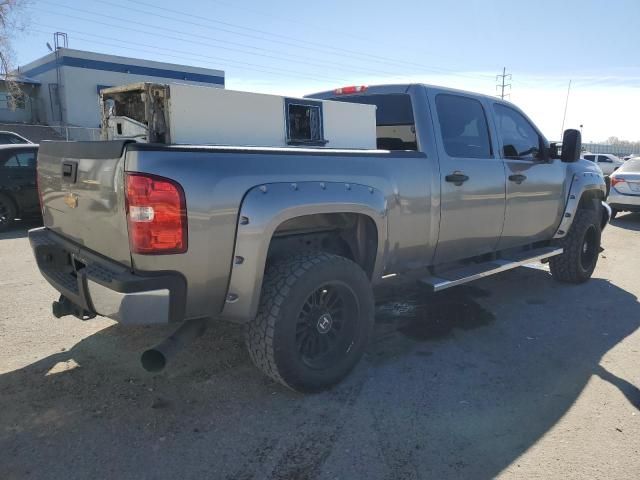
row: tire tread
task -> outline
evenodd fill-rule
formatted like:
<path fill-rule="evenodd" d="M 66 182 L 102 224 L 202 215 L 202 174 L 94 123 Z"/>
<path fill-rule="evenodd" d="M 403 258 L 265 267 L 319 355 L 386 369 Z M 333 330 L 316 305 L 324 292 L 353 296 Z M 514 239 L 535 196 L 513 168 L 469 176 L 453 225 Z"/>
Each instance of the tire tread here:
<path fill-rule="evenodd" d="M 598 214 L 597 209 L 588 209 L 582 208 L 577 211 L 576 217 L 569 232 L 559 243 L 563 248 L 563 254 L 552 257 L 549 261 L 549 265 L 552 276 L 559 281 L 566 283 L 584 283 L 590 276 L 586 277 L 579 267 L 579 261 L 581 253 L 582 243 L 582 234 L 590 225 L 595 224 L 599 229 Z"/>
<path fill-rule="evenodd" d="M 279 314 L 293 284 L 308 272 L 321 263 L 335 261 L 344 262 L 346 266 L 358 266 L 345 257 L 323 252 L 309 252 L 296 255 L 288 259 L 277 262 L 269 266 L 265 275 L 258 312 L 255 318 L 246 324 L 245 331 L 245 340 L 250 357 L 254 364 L 271 379 L 293 389 L 282 376 L 275 361 L 274 334 L 276 323 L 279 318 Z"/>

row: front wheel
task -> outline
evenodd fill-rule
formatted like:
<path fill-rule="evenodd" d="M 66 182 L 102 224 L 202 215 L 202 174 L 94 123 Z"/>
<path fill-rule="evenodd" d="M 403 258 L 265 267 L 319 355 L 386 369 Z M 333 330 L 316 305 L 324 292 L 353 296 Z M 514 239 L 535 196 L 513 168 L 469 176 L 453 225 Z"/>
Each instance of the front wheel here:
<path fill-rule="evenodd" d="M 247 324 L 245 339 L 251 357 L 256 366 L 273 379 L 297 391 L 304 392 L 315 392 L 328 388 L 342 380 L 353 368 L 363 355 L 372 330 L 374 301 L 370 282 L 364 271 L 348 258 L 320 252 L 297 255 L 269 266 L 265 275 L 259 310 L 255 319 Z"/>
<path fill-rule="evenodd" d="M 551 273 L 555 279 L 567 283 L 583 283 L 591 277 L 595 269 L 600 251 L 601 231 L 597 209 L 579 209 L 569 232 L 560 242 L 564 250 L 563 254 L 550 258 L 549 263 Z"/>

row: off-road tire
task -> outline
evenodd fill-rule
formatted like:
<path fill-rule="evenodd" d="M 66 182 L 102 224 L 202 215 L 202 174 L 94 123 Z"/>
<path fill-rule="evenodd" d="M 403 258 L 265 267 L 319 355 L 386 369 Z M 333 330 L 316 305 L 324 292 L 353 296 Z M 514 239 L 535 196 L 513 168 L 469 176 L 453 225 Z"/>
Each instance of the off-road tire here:
<path fill-rule="evenodd" d="M 17 214 L 17 211 L 14 203 L 11 198 L 10 198 L 5 195 L 0 194 L 0 231 L 5 230 L 10 227 L 13 223 Z"/>
<path fill-rule="evenodd" d="M 597 207 L 592 209 L 579 208 L 569 232 L 558 244 L 564 248 L 563 254 L 549 258 L 549 264 L 551 273 L 554 278 L 560 282 L 577 284 L 585 282 L 591 277 L 596 266 L 600 250 L 601 231 L 599 211 Z"/>
<path fill-rule="evenodd" d="M 322 252 L 315 252 L 296 255 L 269 265 L 265 274 L 257 317 L 246 325 L 245 338 L 250 357 L 257 367 L 274 380 L 296 391 L 308 393 L 324 390 L 341 381 L 354 367 L 363 355 L 371 334 L 374 318 L 374 303 L 372 289 L 369 279 L 361 267 L 345 257 Z M 336 289 L 343 289 L 349 305 L 353 306 L 341 321 L 341 330 L 337 329 L 338 321 L 334 326 L 333 338 L 337 337 L 341 339 L 335 355 L 328 355 L 325 366 L 316 368 L 309 365 L 305 359 L 302 347 L 298 345 L 300 323 L 309 298 L 318 291 L 324 292 L 335 285 Z"/>

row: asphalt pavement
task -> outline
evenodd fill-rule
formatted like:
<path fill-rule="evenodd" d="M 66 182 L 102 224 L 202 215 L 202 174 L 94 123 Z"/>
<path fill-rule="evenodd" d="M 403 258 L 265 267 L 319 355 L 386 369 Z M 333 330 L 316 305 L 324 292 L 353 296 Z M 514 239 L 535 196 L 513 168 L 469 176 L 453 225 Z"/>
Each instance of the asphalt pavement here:
<path fill-rule="evenodd" d="M 169 328 L 125 328 L 103 318 L 83 322 L 72 317 L 54 319 L 49 310 L 56 293 L 38 274 L 22 224 L 0 235 L 0 284 L 4 306 L 0 310 L 0 479 L 262 479 L 538 479 L 640 479 L 640 303 L 640 214 L 621 215 L 603 233 L 604 250 L 592 281 L 578 287 L 556 283 L 544 267 L 518 269 L 431 296 L 419 286 L 391 285 L 378 297 L 375 336 L 364 359 L 344 383 L 323 394 L 303 396 L 270 381 L 253 367 L 244 348 L 241 326 L 217 322 L 161 374 L 147 374 L 139 365 L 139 353 L 169 333 Z"/>

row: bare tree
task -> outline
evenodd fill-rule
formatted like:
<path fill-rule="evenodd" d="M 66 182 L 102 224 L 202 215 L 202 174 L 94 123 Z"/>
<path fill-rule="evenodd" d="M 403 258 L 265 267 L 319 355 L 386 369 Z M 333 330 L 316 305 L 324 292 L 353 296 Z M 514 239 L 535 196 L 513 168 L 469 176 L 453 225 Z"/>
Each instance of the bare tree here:
<path fill-rule="evenodd" d="M 0 73 L 5 81 L 9 95 L 10 107 L 15 108 L 16 103 L 20 101 L 24 95 L 17 81 L 18 74 L 14 64 L 14 52 L 12 46 L 12 41 L 18 33 L 24 30 L 26 26 L 25 10 L 30 0 L 0 0 Z"/>

